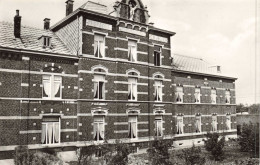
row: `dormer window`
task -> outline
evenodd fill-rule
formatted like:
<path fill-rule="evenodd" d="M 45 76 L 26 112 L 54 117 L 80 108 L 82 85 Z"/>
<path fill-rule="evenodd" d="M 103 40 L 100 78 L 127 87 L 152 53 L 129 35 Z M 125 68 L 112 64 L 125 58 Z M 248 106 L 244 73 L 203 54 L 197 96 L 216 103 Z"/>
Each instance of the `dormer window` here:
<path fill-rule="evenodd" d="M 39 38 L 42 40 L 42 44 L 44 48 L 47 47 L 51 47 L 51 37 L 49 36 L 43 36 Z"/>

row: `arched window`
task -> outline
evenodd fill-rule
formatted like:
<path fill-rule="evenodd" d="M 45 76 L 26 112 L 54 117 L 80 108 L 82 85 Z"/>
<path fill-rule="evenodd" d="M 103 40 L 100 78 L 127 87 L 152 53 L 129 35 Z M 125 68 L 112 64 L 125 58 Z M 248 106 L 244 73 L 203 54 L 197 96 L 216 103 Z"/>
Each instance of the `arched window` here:
<path fill-rule="evenodd" d="M 43 69 L 43 73 L 42 80 L 43 86 L 42 95 L 43 99 L 61 99 L 62 95 L 62 87 L 61 89 L 62 83 L 62 78 L 61 74 L 62 70 L 61 67 L 58 67 L 53 64 L 50 66 L 48 66 Z"/>
<path fill-rule="evenodd" d="M 105 76 L 107 72 L 107 69 L 104 67 L 100 65 L 92 67 L 92 71 L 94 72 L 94 79 L 92 80 L 93 82 L 94 87 L 93 91 L 94 95 L 94 99 L 100 100 L 104 100 L 105 98 L 105 82 L 106 84 Z"/>

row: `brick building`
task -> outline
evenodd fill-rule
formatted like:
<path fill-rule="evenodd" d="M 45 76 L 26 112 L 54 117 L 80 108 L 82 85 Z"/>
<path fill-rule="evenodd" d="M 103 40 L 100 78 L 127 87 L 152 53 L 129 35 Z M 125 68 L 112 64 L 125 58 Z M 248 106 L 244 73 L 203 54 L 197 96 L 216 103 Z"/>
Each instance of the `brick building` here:
<path fill-rule="evenodd" d="M 157 28 L 149 22 L 149 14 L 147 9 L 140 0 L 125 0 L 115 2 L 113 13 L 108 11 L 107 6 L 89 1 L 73 12 L 73 0 L 67 0 L 66 5 L 66 17 L 51 27 L 49 18 L 44 19 L 44 29 L 38 29 L 21 25 L 22 20 L 18 10 L 14 18 L 14 23 L 0 22 L 0 145 L 0 159 L 6 159 L 17 145 L 28 145 L 30 149 L 52 148 L 67 150 L 95 143 L 96 144 L 103 143 L 105 140 L 112 144 L 117 138 L 126 143 L 134 143 L 139 149 L 147 147 L 149 141 L 157 137 L 165 139 L 174 139 L 174 146 L 181 146 L 190 145 L 192 141 L 196 143 L 202 143 L 203 136 L 206 132 L 213 131 L 223 132 L 230 137 L 236 137 L 235 78 L 222 75 L 219 71 L 220 67 L 214 67 L 200 59 L 179 55 L 172 56 L 171 49 L 171 38 L 176 33 Z"/>

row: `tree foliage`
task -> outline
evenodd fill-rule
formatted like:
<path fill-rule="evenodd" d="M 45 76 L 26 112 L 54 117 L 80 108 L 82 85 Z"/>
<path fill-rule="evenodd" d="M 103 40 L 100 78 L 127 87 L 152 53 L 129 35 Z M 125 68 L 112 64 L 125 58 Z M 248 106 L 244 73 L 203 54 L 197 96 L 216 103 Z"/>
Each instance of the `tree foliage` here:
<path fill-rule="evenodd" d="M 152 165 L 172 165 L 172 163 L 170 161 L 169 147 L 171 147 L 172 143 L 172 141 L 162 140 L 156 140 L 151 142 L 150 147 L 147 151 Z"/>
<path fill-rule="evenodd" d="M 202 165 L 204 164 L 206 160 L 205 157 L 202 156 L 201 148 L 199 147 L 195 147 L 194 143 L 193 146 L 191 148 L 183 149 L 181 154 L 177 155 L 180 159 L 184 160 L 185 164 L 188 165 Z"/>
<path fill-rule="evenodd" d="M 252 124 L 251 121 L 249 125 L 245 124 L 243 124 L 241 135 L 239 137 L 239 143 L 241 150 L 242 151 L 251 153 L 253 157 L 259 157 L 259 124 Z"/>
<path fill-rule="evenodd" d="M 207 133 L 206 136 L 205 145 L 205 149 L 209 152 L 211 153 L 212 159 L 213 157 L 215 161 L 222 161 L 224 158 L 224 152 L 225 138 L 224 136 L 220 138 L 220 141 L 219 138 L 220 137 L 218 133 Z"/>

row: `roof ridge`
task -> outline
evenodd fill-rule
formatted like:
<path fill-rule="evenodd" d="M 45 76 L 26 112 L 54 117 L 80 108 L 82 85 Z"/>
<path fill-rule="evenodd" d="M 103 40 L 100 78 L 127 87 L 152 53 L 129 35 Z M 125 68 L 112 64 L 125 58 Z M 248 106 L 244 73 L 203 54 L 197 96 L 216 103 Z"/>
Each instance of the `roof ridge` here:
<path fill-rule="evenodd" d="M 40 30 L 47 32 L 49 32 L 54 33 L 50 30 L 47 30 L 36 27 L 31 26 L 27 25 L 21 25 L 21 27 L 33 29 Z M 5 23 L 5 24 L 14 25 L 14 23 L 6 21 L 0 21 L 0 24 Z"/>
<path fill-rule="evenodd" d="M 181 56 L 191 58 L 200 60 L 204 61 L 204 59 L 200 57 L 195 57 L 187 55 L 179 54 L 173 54 L 174 57 L 174 55 Z"/>

